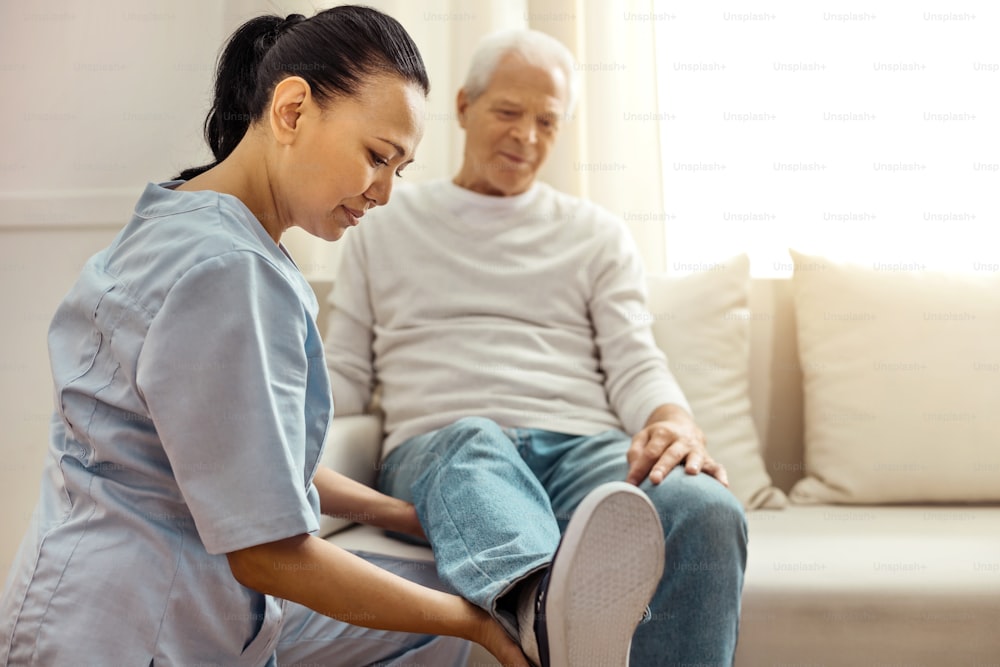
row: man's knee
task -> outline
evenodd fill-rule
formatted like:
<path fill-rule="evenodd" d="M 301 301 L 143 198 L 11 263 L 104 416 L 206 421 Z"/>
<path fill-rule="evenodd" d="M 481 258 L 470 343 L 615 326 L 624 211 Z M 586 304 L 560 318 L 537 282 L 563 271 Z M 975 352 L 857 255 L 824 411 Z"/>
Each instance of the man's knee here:
<path fill-rule="evenodd" d="M 723 535 L 735 533 L 745 541 L 746 529 L 746 519 L 744 510 L 740 502 L 725 486 L 707 474 L 688 475 L 681 466 L 677 466 L 661 484 L 654 486 L 647 482 L 643 485 L 660 514 L 665 530 L 689 526 L 705 533 Z"/>
<path fill-rule="evenodd" d="M 505 445 L 510 446 L 511 442 L 497 422 L 481 417 L 464 417 L 433 433 L 429 439 L 421 449 L 424 455 L 431 455 L 441 460 L 453 458 L 455 454 L 480 456 L 495 453 Z"/>

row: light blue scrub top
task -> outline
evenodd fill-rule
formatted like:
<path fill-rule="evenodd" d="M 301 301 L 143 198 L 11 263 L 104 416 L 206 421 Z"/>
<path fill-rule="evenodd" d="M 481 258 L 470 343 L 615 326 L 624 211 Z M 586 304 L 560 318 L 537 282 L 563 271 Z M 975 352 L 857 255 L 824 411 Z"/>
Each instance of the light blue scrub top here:
<path fill-rule="evenodd" d="M 273 663 L 284 602 L 240 586 L 230 573 L 225 552 L 318 530 L 319 499 L 312 481 L 332 411 L 329 382 L 315 320 L 317 300 L 300 272 L 238 198 L 211 192 L 175 192 L 174 182 L 147 186 L 129 223 L 110 246 L 91 258 L 56 313 L 48 333 L 56 406 L 39 504 L 0 601 L 0 664 L 129 666 L 210 664 L 259 666 Z"/>

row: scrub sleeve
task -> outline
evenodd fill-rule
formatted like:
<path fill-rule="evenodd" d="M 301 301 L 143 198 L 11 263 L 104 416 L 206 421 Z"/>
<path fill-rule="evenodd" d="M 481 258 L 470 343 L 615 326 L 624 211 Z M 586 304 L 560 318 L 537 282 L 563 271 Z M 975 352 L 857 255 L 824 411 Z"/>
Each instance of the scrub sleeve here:
<path fill-rule="evenodd" d="M 324 422 L 318 433 L 325 433 L 330 410 L 308 415 L 307 382 L 310 364 L 321 366 L 322 357 L 311 361 L 306 354 L 307 315 L 297 294 L 279 270 L 255 252 L 236 250 L 194 265 L 173 286 L 149 329 L 137 366 L 137 384 L 158 432 L 178 486 L 208 554 L 220 554 L 317 530 L 318 497 L 311 483 L 323 441 L 306 448 L 306 418 Z M 243 653 L 259 651 L 262 659 L 275 650 L 284 601 L 266 595 L 259 633 Z"/>
<path fill-rule="evenodd" d="M 204 261 L 188 270 L 172 288 L 150 328 L 138 362 L 137 383 L 158 432 L 183 498 L 193 517 L 200 538 L 209 554 L 220 554 L 317 530 L 318 497 L 311 483 L 320 452 L 319 442 L 306 449 L 306 420 L 329 421 L 329 409 L 307 415 L 307 378 L 324 363 L 321 355 L 311 360 L 306 354 L 307 316 L 296 293 L 278 269 L 256 253 L 239 250 Z"/>

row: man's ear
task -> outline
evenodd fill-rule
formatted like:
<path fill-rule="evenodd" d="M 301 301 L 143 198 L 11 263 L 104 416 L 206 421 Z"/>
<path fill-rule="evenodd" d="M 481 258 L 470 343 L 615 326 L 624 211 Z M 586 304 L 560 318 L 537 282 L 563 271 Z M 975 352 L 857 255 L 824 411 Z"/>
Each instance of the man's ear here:
<path fill-rule="evenodd" d="M 462 129 L 466 129 L 466 113 L 470 102 L 464 88 L 463 88 L 458 91 L 456 102 L 457 117 L 459 124 Z"/>
<path fill-rule="evenodd" d="M 305 107 L 313 102 L 310 85 L 301 77 L 293 76 L 284 79 L 276 85 L 272 97 L 269 112 L 269 119 L 272 132 L 279 143 L 287 145 L 292 143 L 299 130 L 300 120 Z"/>

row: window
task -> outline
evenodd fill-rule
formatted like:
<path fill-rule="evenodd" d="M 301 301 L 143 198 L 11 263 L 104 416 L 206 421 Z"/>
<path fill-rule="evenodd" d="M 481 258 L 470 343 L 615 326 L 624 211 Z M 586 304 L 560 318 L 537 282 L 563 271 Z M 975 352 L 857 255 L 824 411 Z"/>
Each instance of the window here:
<path fill-rule="evenodd" d="M 695 270 L 746 250 L 755 276 L 789 275 L 788 247 L 847 260 L 933 269 L 995 270 L 1000 257 L 998 204 L 1000 189 L 1000 78 L 1000 18 L 988 2 L 945 3 L 726 3 L 656 2 L 657 57 L 667 235 L 667 269 L 678 273 Z"/>

